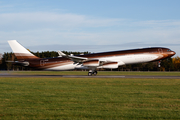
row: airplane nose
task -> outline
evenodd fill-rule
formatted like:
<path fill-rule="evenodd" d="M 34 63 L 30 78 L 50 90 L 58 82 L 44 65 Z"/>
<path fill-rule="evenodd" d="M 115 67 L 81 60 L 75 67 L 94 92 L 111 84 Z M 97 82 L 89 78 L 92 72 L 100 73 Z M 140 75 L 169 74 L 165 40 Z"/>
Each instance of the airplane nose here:
<path fill-rule="evenodd" d="M 173 51 L 169 53 L 169 57 L 173 56 L 177 53 Z"/>

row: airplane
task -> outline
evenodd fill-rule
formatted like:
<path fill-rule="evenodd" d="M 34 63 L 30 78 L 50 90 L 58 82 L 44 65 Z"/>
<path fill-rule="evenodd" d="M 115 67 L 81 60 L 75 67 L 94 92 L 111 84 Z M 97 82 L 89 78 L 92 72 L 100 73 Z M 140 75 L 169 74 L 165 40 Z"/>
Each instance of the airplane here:
<path fill-rule="evenodd" d="M 15 40 L 10 40 L 8 42 L 10 46 L 18 61 L 12 61 L 13 63 L 21 65 L 26 67 L 30 67 L 39 70 L 46 70 L 50 71 L 57 70 L 63 70 L 84 69 L 89 69 L 88 76 L 97 75 L 97 68 L 114 69 L 118 68 L 118 67 L 123 65 L 141 63 L 157 61 L 163 60 L 163 59 L 171 57 L 176 54 L 176 53 L 168 48 L 160 47 L 143 48 L 137 49 L 126 50 L 116 51 L 105 52 L 89 54 L 81 55 L 73 56 L 75 55 L 67 55 L 60 51 L 58 51 L 59 56 L 55 58 L 40 58 L 34 55 Z"/>

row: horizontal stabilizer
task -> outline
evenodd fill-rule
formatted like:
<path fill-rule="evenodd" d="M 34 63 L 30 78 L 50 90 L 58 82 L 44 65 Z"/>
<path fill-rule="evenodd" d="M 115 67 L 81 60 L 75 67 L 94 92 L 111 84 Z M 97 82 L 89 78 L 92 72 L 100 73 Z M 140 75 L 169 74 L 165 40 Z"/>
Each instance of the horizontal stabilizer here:
<path fill-rule="evenodd" d="M 29 62 L 23 61 L 25 62 L 13 61 L 5 61 L 7 62 L 18 65 L 25 66 L 29 66 Z"/>

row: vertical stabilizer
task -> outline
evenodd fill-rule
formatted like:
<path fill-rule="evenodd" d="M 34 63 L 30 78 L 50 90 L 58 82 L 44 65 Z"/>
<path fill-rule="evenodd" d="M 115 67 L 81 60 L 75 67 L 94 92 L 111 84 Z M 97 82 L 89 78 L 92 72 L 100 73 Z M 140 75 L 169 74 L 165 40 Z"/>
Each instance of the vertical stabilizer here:
<path fill-rule="evenodd" d="M 32 59 L 36 59 L 39 57 L 37 57 L 31 53 L 25 48 L 15 40 L 12 40 L 8 41 L 8 42 L 13 52 L 17 58 L 19 60 Z"/>

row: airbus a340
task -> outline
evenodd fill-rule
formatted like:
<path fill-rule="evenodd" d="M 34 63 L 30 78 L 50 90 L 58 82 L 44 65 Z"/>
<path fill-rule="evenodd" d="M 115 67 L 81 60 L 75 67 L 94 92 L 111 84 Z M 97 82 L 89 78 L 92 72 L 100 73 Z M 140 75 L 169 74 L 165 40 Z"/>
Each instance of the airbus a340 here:
<path fill-rule="evenodd" d="M 59 57 L 53 58 L 40 58 L 34 55 L 21 45 L 15 40 L 10 40 L 8 42 L 12 50 L 16 57 L 17 57 L 18 61 L 13 61 L 13 63 L 28 67 L 29 67 L 40 70 L 62 70 L 83 69 L 87 69 L 89 70 L 88 75 L 96 75 L 97 73 L 97 68 L 115 69 L 119 66 L 130 64 L 142 63 L 146 62 L 159 61 L 172 56 L 176 53 L 168 48 L 159 47 L 155 47 L 138 49 L 127 50 L 115 51 L 97 53 L 82 55 L 75 56 L 73 55 L 67 55 L 60 51 L 58 51 Z"/>

